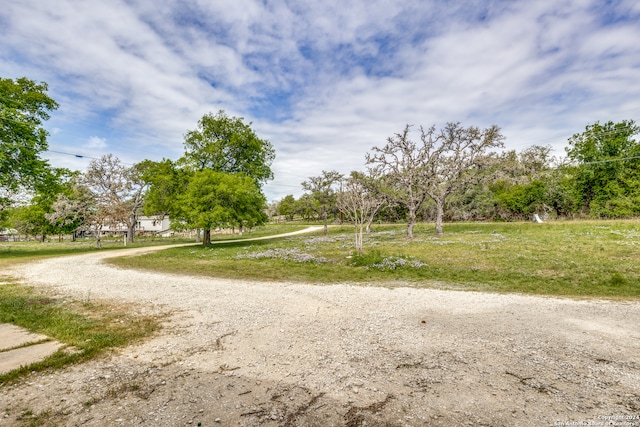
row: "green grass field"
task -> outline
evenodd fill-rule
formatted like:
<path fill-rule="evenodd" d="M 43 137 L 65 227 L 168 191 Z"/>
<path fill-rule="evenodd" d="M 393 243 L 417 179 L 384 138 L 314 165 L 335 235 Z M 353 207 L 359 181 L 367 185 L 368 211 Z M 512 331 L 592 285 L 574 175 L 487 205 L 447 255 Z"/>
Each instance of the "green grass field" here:
<path fill-rule="evenodd" d="M 620 221 L 583 221 L 536 223 L 466 223 L 446 224 L 444 236 L 437 237 L 431 224 L 422 224 L 416 227 L 414 240 L 406 240 L 404 225 L 383 225 L 374 227 L 374 232 L 365 236 L 364 254 L 359 257 L 353 255 L 353 226 L 333 227 L 326 238 L 320 233 L 259 242 L 241 242 L 219 245 L 175 248 L 134 258 L 121 258 L 110 261 L 118 266 L 217 277 L 320 283 L 351 283 L 373 285 L 427 287 L 579 297 L 640 298 L 640 220 Z"/>

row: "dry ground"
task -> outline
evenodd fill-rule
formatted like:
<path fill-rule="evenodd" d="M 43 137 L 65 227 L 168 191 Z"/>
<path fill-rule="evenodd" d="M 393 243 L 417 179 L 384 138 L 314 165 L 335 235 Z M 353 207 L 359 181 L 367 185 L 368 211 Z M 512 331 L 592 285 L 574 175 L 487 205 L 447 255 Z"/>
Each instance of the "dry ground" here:
<path fill-rule="evenodd" d="M 573 425 L 640 425 L 640 302 L 591 301 L 396 287 L 333 285 L 319 286 L 210 279 L 121 270 L 102 264 L 100 259 L 124 253 L 120 251 L 52 259 L 14 268 L 9 274 L 22 277 L 25 282 L 52 289 L 60 295 L 132 303 L 151 313 L 171 313 L 161 332 L 150 340 L 87 363 L 51 373 L 32 374 L 19 384 L 0 386 L 0 426 L 15 425 L 23 413 L 46 414 L 45 420 L 65 426 L 179 426 L 183 425 L 278 426 L 546 426 Z M 152 250 L 147 248 L 125 250 L 131 252 Z"/>

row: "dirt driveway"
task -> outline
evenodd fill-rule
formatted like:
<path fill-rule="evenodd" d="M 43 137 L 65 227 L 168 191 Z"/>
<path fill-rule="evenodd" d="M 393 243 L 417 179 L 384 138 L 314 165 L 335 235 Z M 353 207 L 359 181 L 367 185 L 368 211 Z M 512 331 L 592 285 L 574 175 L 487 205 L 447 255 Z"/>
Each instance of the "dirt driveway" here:
<path fill-rule="evenodd" d="M 640 425 L 640 303 L 560 299 L 396 287 L 333 285 L 319 286 L 210 279 L 121 270 L 100 263 L 103 258 L 141 249 L 124 250 L 53 259 L 15 268 L 11 274 L 21 276 L 28 283 L 54 288 L 59 294 L 139 303 L 151 312 L 172 313 L 162 331 L 151 340 L 100 359 L 53 373 L 33 374 L 20 384 L 0 387 L 0 426 L 17 424 L 16 417 L 27 408 L 37 414 L 47 410 L 50 421 L 65 426 L 218 426 L 489 426 Z"/>

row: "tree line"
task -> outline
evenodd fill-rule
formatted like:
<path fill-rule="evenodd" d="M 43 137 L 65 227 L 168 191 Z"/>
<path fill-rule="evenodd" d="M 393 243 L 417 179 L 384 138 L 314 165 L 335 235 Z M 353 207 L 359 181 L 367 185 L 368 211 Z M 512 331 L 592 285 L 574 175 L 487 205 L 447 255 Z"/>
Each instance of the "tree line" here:
<path fill-rule="evenodd" d="M 228 116 L 224 111 L 205 114 L 195 128 L 184 135 L 184 155 L 176 161 L 165 159 L 158 161 L 145 160 L 129 166 L 110 153 L 92 161 L 84 172 L 52 167 L 39 155 L 48 148 L 46 139 L 48 134 L 41 124 L 58 105 L 46 93 L 48 85 L 22 79 L 0 79 L 0 229 L 11 225 L 25 234 L 38 236 L 43 240 L 48 236 L 91 232 L 100 248 L 102 232 L 106 227 L 126 226 L 128 242 L 134 242 L 136 225 L 140 215 L 170 216 L 174 229 L 201 229 L 204 244 L 209 244 L 211 230 L 217 228 L 245 228 L 263 224 L 268 220 L 265 210 L 267 204 L 262 189 L 263 184 L 274 177 L 271 168 L 275 152 L 269 141 L 260 138 L 242 118 Z"/>
<path fill-rule="evenodd" d="M 529 219 L 534 215 L 558 218 L 626 218 L 640 215 L 640 145 L 634 138 L 640 130 L 633 120 L 591 124 L 568 140 L 565 158 L 552 156 L 551 147 L 535 145 L 521 151 L 504 150 L 504 137 L 497 125 L 484 129 L 448 122 L 443 129 L 408 126 L 365 154 L 365 171 L 352 171 L 347 177 L 330 169 L 301 183 L 305 193 L 297 199 L 291 194 L 268 206 L 261 187 L 274 177 L 271 167 L 276 152 L 268 141 L 260 138 L 242 118 L 230 117 L 223 111 L 205 114 L 195 128 L 184 135 L 184 155 L 177 160 L 145 161 L 127 166 L 112 154 L 93 160 L 84 172 L 52 167 L 39 156 L 47 147 L 47 133 L 42 124 L 59 105 L 46 94 L 48 85 L 24 78 L 0 80 L 0 228 L 12 226 L 27 234 L 40 236 L 89 232 L 99 238 L 104 227 L 119 224 L 126 226 L 129 242 L 134 240 L 136 223 L 140 215 L 170 216 L 174 228 L 201 229 L 204 244 L 210 243 L 210 230 L 217 228 L 245 229 L 264 224 L 269 218 L 319 220 L 326 224 L 339 219 L 356 224 L 356 247 L 361 250 L 362 233 L 375 221 L 407 221 L 407 237 L 413 237 L 413 227 L 417 220 L 434 220 L 437 234 L 443 234 L 443 223 L 447 221 L 495 220 L 508 221 Z"/>
<path fill-rule="evenodd" d="M 634 138 L 640 131 L 640 127 L 631 120 L 618 122 L 596 123 L 569 138 L 565 158 L 553 156 L 551 147 L 534 145 L 521 151 L 503 149 L 503 137 L 497 126 L 481 129 L 449 122 L 442 130 L 406 127 L 402 131 L 387 139 L 387 143 L 366 153 L 366 171 L 352 172 L 347 178 L 334 171 L 325 172 L 301 184 L 307 192 L 297 199 L 290 194 L 270 206 L 272 214 L 291 220 L 298 218 L 336 221 L 347 212 L 350 220 L 368 229 L 373 221 L 390 222 L 407 221 L 407 237 L 413 237 L 413 226 L 417 219 L 435 221 L 436 234 L 443 234 L 443 221 L 508 221 L 531 220 L 535 214 L 543 218 L 629 218 L 640 216 L 640 144 Z"/>

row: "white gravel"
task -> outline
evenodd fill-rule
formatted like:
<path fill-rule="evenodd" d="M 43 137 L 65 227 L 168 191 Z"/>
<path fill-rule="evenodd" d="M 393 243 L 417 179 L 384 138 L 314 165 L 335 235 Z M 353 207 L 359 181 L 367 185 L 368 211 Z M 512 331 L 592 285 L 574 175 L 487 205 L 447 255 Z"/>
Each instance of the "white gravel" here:
<path fill-rule="evenodd" d="M 564 299 L 400 287 L 354 286 L 347 284 L 316 286 L 291 283 L 271 283 L 201 278 L 117 269 L 100 262 L 107 257 L 157 250 L 145 248 L 58 258 L 16 267 L 6 273 L 20 277 L 26 283 L 51 288 L 61 295 L 137 303 L 154 313 L 172 313 L 163 330 L 149 341 L 92 362 L 51 373 L 33 374 L 24 383 L 0 387 L 0 425 L 13 425 L 25 407 L 37 414 L 48 410 L 47 418 L 62 425 L 143 425 L 166 426 L 186 425 L 359 426 L 420 426 L 425 425 L 550 426 L 571 421 L 579 423 L 606 423 L 606 417 L 619 417 L 640 427 L 640 302 Z"/>

